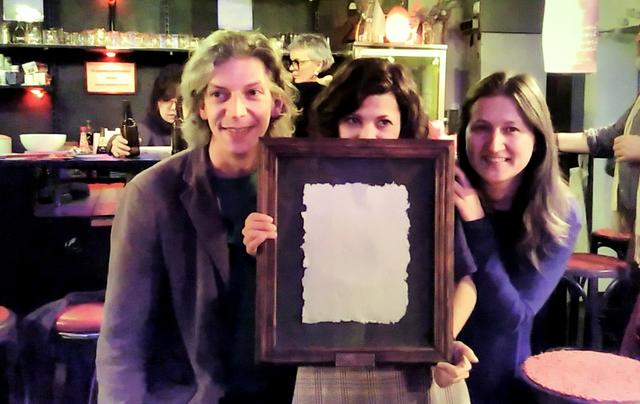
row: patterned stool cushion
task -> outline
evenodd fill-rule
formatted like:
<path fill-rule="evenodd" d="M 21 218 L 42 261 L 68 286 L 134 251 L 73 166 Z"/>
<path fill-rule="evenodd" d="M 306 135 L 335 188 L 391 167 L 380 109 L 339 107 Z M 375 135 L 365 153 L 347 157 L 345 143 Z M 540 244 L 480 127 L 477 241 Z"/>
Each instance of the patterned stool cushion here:
<path fill-rule="evenodd" d="M 609 403 L 640 403 L 640 361 L 612 354 L 592 351 L 560 350 L 541 354 L 528 358 L 522 366 L 524 376 L 539 390 L 553 393 L 562 397 L 567 397 L 569 402 L 592 403 L 604 402 Z"/>
<path fill-rule="evenodd" d="M 102 320 L 103 308 L 103 303 L 83 303 L 69 306 L 59 315 L 56 321 L 56 331 L 68 333 L 95 333 L 99 332 Z"/>

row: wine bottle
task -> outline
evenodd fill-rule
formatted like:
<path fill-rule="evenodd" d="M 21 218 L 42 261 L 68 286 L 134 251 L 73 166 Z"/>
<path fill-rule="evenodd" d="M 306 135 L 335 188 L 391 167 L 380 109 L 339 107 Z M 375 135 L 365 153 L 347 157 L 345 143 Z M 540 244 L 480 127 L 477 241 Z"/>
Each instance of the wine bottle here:
<path fill-rule="evenodd" d="M 139 156 L 140 152 L 140 144 L 137 124 L 136 123 L 132 115 L 131 108 L 130 104 L 128 100 L 123 100 L 123 120 L 121 128 L 121 135 L 127 140 L 127 144 L 130 148 L 128 157 L 134 157 Z"/>
<path fill-rule="evenodd" d="M 171 136 L 171 154 L 175 154 L 181 151 L 186 149 L 188 146 L 183 136 L 182 129 L 183 118 L 182 101 L 182 97 L 178 97 L 176 104 L 176 116 L 174 121 L 172 125 Z"/>

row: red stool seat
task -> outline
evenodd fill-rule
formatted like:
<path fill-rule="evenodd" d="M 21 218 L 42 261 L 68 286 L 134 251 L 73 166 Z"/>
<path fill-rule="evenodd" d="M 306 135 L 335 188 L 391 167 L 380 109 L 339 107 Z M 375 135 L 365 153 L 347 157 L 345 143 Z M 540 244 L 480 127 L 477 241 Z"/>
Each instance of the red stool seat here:
<path fill-rule="evenodd" d="M 595 236 L 605 238 L 616 241 L 629 242 L 631 238 L 631 233 L 627 232 L 623 232 L 617 231 L 610 229 L 604 228 L 593 231 L 592 236 Z"/>
<path fill-rule="evenodd" d="M 61 312 L 56 322 L 56 331 L 66 333 L 99 333 L 103 314 L 103 303 L 84 303 L 70 306 Z"/>
<path fill-rule="evenodd" d="M 1 324 L 9 320 L 11 313 L 6 307 L 2 306 L 0 306 L 0 324 Z"/>
<path fill-rule="evenodd" d="M 611 277 L 615 278 L 619 276 L 620 271 L 626 271 L 629 267 L 628 263 L 622 260 L 612 257 L 589 253 L 573 253 L 568 262 L 567 267 L 567 271 L 570 271 L 572 275 L 584 277 Z"/>
<path fill-rule="evenodd" d="M 627 258 L 626 256 L 630 241 L 632 238 L 632 234 L 628 232 L 622 232 L 604 228 L 595 230 L 591 234 L 591 247 L 590 251 L 597 254 L 600 247 L 607 247 L 615 251 L 619 259 Z"/>
<path fill-rule="evenodd" d="M 606 303 L 612 286 L 620 279 L 626 277 L 630 267 L 626 261 L 612 257 L 589 253 L 573 253 L 568 262 L 564 278 L 585 302 L 586 313 L 585 330 L 588 330 L 589 346 L 595 349 L 600 349 L 602 345 L 602 331 L 600 325 L 600 318 L 602 310 Z M 613 281 L 602 296 L 598 293 L 598 282 L 599 278 L 611 278 Z M 571 308 L 570 330 L 575 329 L 571 324 L 577 324 L 578 311 Z M 572 296 L 571 307 L 577 307 L 577 300 Z M 570 331 L 570 335 L 577 333 Z M 586 278 L 586 285 L 583 283 Z"/>
<path fill-rule="evenodd" d="M 522 374 L 526 382 L 538 392 L 540 403 L 557 402 L 580 403 L 640 403 L 640 361 L 612 354 L 592 351 L 560 350 L 545 353 L 528 358 L 522 366 Z"/>

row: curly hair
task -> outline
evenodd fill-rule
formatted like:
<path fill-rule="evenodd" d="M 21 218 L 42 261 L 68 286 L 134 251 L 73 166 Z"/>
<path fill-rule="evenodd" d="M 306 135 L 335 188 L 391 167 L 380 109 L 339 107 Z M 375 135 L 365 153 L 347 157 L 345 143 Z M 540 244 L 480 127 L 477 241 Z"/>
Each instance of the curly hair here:
<path fill-rule="evenodd" d="M 375 58 L 363 58 L 353 60 L 341 67 L 328 87 L 317 96 L 313 103 L 310 118 L 310 133 L 315 137 L 339 137 L 339 124 L 340 120 L 356 111 L 368 96 L 391 93 L 395 96 L 401 115 L 401 123 L 400 138 L 416 138 L 425 137 L 427 132 L 427 118 L 421 106 L 421 101 L 410 73 L 401 65 L 392 63 L 385 59 Z"/>
<path fill-rule="evenodd" d="M 309 58 L 312 60 L 322 62 L 321 72 L 323 72 L 330 68 L 334 64 L 334 59 L 329 45 L 324 37 L 319 34 L 301 34 L 296 36 L 288 47 L 288 51 L 297 50 L 306 50 Z"/>
<path fill-rule="evenodd" d="M 290 73 L 284 68 L 280 54 L 273 45 L 271 40 L 260 33 L 254 32 L 238 32 L 223 30 L 214 32 L 202 41 L 187 62 L 185 66 L 180 89 L 183 100 L 184 121 L 183 128 L 184 134 L 190 147 L 207 144 L 210 140 L 211 131 L 206 120 L 200 118 L 199 109 L 204 101 L 205 90 L 214 71 L 215 67 L 234 57 L 254 57 L 263 62 L 271 83 L 270 91 L 273 97 L 280 100 L 283 106 L 282 114 L 279 118 L 271 119 L 267 135 L 277 137 L 284 137 L 291 136 L 294 128 L 293 121 L 298 112 L 293 101 L 297 98 L 298 92 L 291 82 Z"/>
<path fill-rule="evenodd" d="M 522 219 L 519 231 L 518 250 L 527 257 L 536 268 L 551 246 L 547 241 L 551 240 L 557 244 L 562 244 L 568 235 L 569 227 L 567 220 L 570 208 L 570 193 L 559 172 L 558 153 L 551 117 L 544 97 L 535 80 L 527 74 L 509 75 L 503 72 L 497 72 L 481 80 L 469 92 L 462 106 L 459 134 L 457 143 L 459 164 L 471 182 L 479 193 L 485 209 L 491 210 L 483 191 L 483 181 L 470 164 L 467 153 L 467 132 L 471 117 L 471 110 L 478 100 L 485 97 L 506 96 L 513 101 L 523 119 L 534 134 L 535 141 L 534 148 L 530 161 L 523 171 L 520 185 L 516 193 L 512 208 L 520 211 Z"/>

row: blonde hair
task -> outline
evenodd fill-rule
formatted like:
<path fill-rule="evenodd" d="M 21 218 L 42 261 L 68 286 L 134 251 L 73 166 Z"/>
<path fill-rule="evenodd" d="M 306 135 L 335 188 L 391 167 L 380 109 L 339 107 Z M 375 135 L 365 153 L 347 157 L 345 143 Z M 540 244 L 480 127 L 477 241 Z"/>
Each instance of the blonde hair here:
<path fill-rule="evenodd" d="M 263 62 L 268 76 L 271 82 L 270 90 L 273 97 L 282 102 L 282 114 L 277 118 L 272 118 L 266 136 L 283 137 L 291 136 L 294 129 L 293 122 L 298 113 L 294 103 L 298 93 L 292 83 L 290 74 L 283 66 L 281 56 L 269 39 L 262 34 L 255 32 L 239 32 L 220 30 L 214 32 L 202 41 L 186 63 L 182 77 L 180 90 L 184 98 L 183 105 L 184 114 L 183 133 L 190 147 L 205 145 L 210 141 L 211 133 L 208 122 L 200 117 L 199 110 L 203 102 L 205 91 L 216 66 L 234 57 L 254 57 Z"/>
<path fill-rule="evenodd" d="M 519 225 L 520 235 L 517 246 L 519 252 L 527 256 L 533 265 L 538 269 L 540 260 L 545 257 L 553 246 L 565 243 L 569 230 L 568 216 L 571 209 L 571 196 L 567 186 L 560 176 L 558 161 L 558 152 L 550 114 L 544 97 L 535 80 L 531 76 L 524 74 L 509 76 L 503 72 L 497 72 L 481 80 L 470 90 L 462 107 L 458 143 L 458 157 L 459 163 L 479 193 L 486 209 L 492 209 L 485 203 L 486 198 L 483 192 L 483 181 L 470 165 L 466 150 L 466 131 L 471 118 L 471 109 L 480 98 L 496 96 L 506 96 L 512 100 L 526 123 L 533 132 L 535 137 L 534 149 L 530 161 L 523 171 L 523 176 L 515 196 L 512 208 L 519 210 L 522 216 L 522 221 Z"/>

